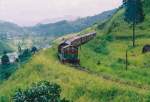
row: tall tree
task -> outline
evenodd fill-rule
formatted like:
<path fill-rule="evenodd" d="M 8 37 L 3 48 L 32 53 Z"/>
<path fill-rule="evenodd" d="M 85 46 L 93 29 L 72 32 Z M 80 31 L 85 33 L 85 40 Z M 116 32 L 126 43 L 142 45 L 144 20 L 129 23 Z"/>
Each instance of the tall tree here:
<path fill-rule="evenodd" d="M 123 5 L 126 5 L 127 0 L 123 0 Z"/>
<path fill-rule="evenodd" d="M 135 28 L 136 24 L 140 23 L 144 21 L 144 17 L 143 8 L 142 1 L 140 0 L 124 0 L 125 6 L 125 21 L 127 21 L 127 22 L 132 24 L 133 30 L 132 28 L 133 32 L 133 39 L 132 37 L 133 43 L 133 47 L 135 47 Z"/>

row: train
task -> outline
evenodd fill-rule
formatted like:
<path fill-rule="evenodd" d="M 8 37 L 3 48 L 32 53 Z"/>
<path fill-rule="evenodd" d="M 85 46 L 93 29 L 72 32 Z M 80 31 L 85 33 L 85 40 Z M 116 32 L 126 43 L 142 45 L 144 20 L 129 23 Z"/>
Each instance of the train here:
<path fill-rule="evenodd" d="M 96 32 L 92 32 L 90 33 L 78 36 L 76 36 L 67 40 L 62 42 L 62 43 L 59 44 L 58 49 L 58 57 L 62 63 L 66 63 L 79 64 L 80 62 L 80 60 L 78 56 L 79 51 L 78 50 L 80 46 L 86 43 L 91 40 L 96 36 Z"/>

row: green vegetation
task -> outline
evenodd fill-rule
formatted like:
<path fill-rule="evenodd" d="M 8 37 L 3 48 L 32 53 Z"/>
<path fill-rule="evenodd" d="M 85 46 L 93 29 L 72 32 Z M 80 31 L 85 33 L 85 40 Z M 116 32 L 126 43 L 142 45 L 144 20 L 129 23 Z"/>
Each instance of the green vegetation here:
<path fill-rule="evenodd" d="M 150 53 L 144 54 L 142 54 L 142 50 L 143 46 L 150 43 L 150 41 L 149 26 L 146 24 L 150 24 L 149 13 L 147 10 L 149 8 L 144 8 L 144 9 L 146 16 L 145 20 L 142 24 L 138 24 L 137 26 L 136 37 L 137 45 L 134 49 L 131 44 L 132 38 L 131 34 L 132 30 L 131 25 L 126 23 L 123 18 L 124 9 L 119 10 L 113 17 L 113 18 L 109 20 L 106 24 L 102 24 L 103 28 L 102 29 L 100 24 L 96 29 L 97 33 L 97 38 L 85 45 L 84 45 L 80 51 L 81 66 L 96 74 L 100 75 L 109 79 L 114 80 L 120 81 L 127 84 L 138 87 L 150 89 L 150 79 L 149 81 L 150 74 L 150 62 Z M 128 71 L 126 71 L 125 61 L 126 57 L 126 49 L 128 52 Z M 144 7 L 149 3 L 150 3 L 148 0 L 144 0 Z"/>
<path fill-rule="evenodd" d="M 21 65 L 17 71 L 10 78 L 4 82 L 0 84 L 0 101 L 8 102 L 12 100 L 12 97 L 18 88 L 25 89 L 31 86 L 33 82 L 37 82 L 43 80 L 59 84 L 62 88 L 62 97 L 67 97 L 68 100 L 76 102 L 121 102 L 150 102 L 150 78 L 149 80 L 150 74 L 150 53 L 142 54 L 142 48 L 145 44 L 149 44 L 150 42 L 149 26 L 150 22 L 150 13 L 149 0 L 144 0 L 144 4 L 145 20 L 143 23 L 137 25 L 136 36 L 137 47 L 133 48 L 131 43 L 132 39 L 132 32 L 131 25 L 126 23 L 123 18 L 124 9 L 120 9 L 111 19 L 105 22 L 95 24 L 95 25 L 85 30 L 80 33 L 81 34 L 95 30 L 97 33 L 97 37 L 93 40 L 81 47 L 80 52 L 81 67 L 85 70 L 74 67 L 70 65 L 64 65 L 60 63 L 57 57 L 57 44 L 53 44 L 53 47 L 49 49 L 41 51 L 35 54 L 32 58 L 28 60 L 28 63 Z M 125 62 L 126 50 L 128 50 L 128 71 L 125 70 Z M 59 41 L 58 39 L 55 43 Z"/>
<path fill-rule="evenodd" d="M 23 91 L 19 89 L 13 97 L 13 101 L 16 102 L 70 102 L 65 99 L 61 99 L 60 97 L 61 89 L 59 85 L 45 81 L 41 81 L 37 83 L 34 83 L 32 86 L 32 87 Z"/>
<path fill-rule="evenodd" d="M 6 65 L 10 64 L 9 57 L 7 54 L 7 52 L 4 52 L 4 54 L 1 59 L 1 61 L 2 65 Z"/>
<path fill-rule="evenodd" d="M 17 69 L 19 66 L 23 64 L 28 62 L 28 61 L 32 56 L 33 55 L 37 53 L 34 51 L 35 49 L 34 47 L 33 53 L 32 50 L 28 49 L 26 49 L 20 52 L 19 58 L 18 58 L 14 61 L 16 62 L 10 63 L 10 60 L 5 51 L 4 54 L 1 59 L 2 64 L 0 66 L 0 83 L 4 81 L 10 77 Z"/>
<path fill-rule="evenodd" d="M 13 73 L 17 70 L 18 65 L 16 64 L 11 64 L 7 65 L 0 65 L 0 84 L 4 81 L 8 79 L 12 74 Z"/>
<path fill-rule="evenodd" d="M 27 61 L 32 55 L 32 51 L 31 53 L 30 49 L 25 49 L 25 50 L 21 52 L 19 56 L 19 60 L 22 62 Z"/>
<path fill-rule="evenodd" d="M 135 47 L 135 30 L 136 24 L 140 23 L 144 21 L 144 17 L 143 8 L 142 1 L 140 0 L 134 0 L 136 1 L 131 0 L 127 0 L 124 4 L 125 8 L 125 21 L 127 21 L 127 22 L 132 24 L 133 30 L 133 47 Z"/>
<path fill-rule="evenodd" d="M 116 82 L 112 80 L 107 80 L 100 76 L 95 75 L 80 71 L 77 69 L 68 65 L 64 65 L 59 62 L 56 56 L 57 52 L 57 48 L 53 46 L 53 48 L 46 50 L 36 54 L 28 63 L 21 66 L 21 68 L 16 71 L 16 73 L 11 76 L 7 81 L 3 82 L 0 86 L 0 90 L 1 100 L 8 100 L 5 102 L 7 102 L 12 99 L 11 95 L 12 96 L 18 88 L 25 89 L 31 86 L 33 82 L 36 82 L 41 80 L 45 80 L 59 84 L 62 88 L 62 97 L 67 97 L 67 99 L 76 102 L 96 102 L 103 101 L 101 102 L 110 101 L 135 101 L 135 102 L 144 100 L 145 101 L 149 99 L 149 97 L 148 90 L 143 89 L 117 82 Z"/>

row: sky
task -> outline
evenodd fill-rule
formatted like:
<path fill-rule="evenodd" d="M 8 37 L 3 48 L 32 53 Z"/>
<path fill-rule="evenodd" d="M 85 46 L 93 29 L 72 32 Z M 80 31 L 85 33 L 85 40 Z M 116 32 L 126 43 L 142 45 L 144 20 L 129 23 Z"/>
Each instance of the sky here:
<path fill-rule="evenodd" d="M 121 5 L 122 0 L 0 0 L 0 20 L 10 21 L 22 26 L 31 26 L 36 24 L 47 19 L 51 20 L 56 18 L 68 16 L 71 17 L 83 17 L 95 15 L 107 10 L 112 10 L 110 9 L 116 8 Z"/>

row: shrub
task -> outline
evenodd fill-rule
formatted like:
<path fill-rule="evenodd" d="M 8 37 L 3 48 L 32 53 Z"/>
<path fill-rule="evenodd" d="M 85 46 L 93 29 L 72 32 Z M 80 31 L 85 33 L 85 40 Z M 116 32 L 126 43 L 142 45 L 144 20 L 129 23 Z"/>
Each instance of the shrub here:
<path fill-rule="evenodd" d="M 107 55 L 109 52 L 107 48 L 106 42 L 107 43 L 104 39 L 103 41 L 99 42 L 101 43 L 97 45 L 94 50 L 95 50 L 96 53 L 101 53 Z"/>
<path fill-rule="evenodd" d="M 31 51 L 34 55 L 38 50 L 35 46 L 31 48 Z"/>
<path fill-rule="evenodd" d="M 24 90 L 19 89 L 15 94 L 13 97 L 13 101 L 16 102 L 70 102 L 65 99 L 66 98 L 62 99 L 60 97 L 61 89 L 59 85 L 47 82 L 48 81 L 42 81 L 34 84 L 32 84 L 34 85 L 30 88 L 23 91 Z"/>
<path fill-rule="evenodd" d="M 31 57 L 32 54 L 30 50 L 29 49 L 25 49 L 23 52 L 23 54 L 22 52 L 19 56 L 20 61 L 24 61 Z"/>
<path fill-rule="evenodd" d="M 3 65 L 7 65 L 10 64 L 9 57 L 8 57 L 6 52 L 4 52 L 4 54 L 1 59 L 1 61 Z"/>
<path fill-rule="evenodd" d="M 8 102 L 8 97 L 4 96 L 1 96 L 0 98 L 0 102 Z"/>
<path fill-rule="evenodd" d="M 100 44 L 97 44 L 94 50 L 96 53 L 101 53 L 105 55 L 109 54 L 109 49 L 107 48 L 107 44 L 112 41 L 114 40 L 114 36 L 112 34 L 108 34 L 104 36 L 100 38 L 99 37 L 100 41 L 98 43 Z"/>

